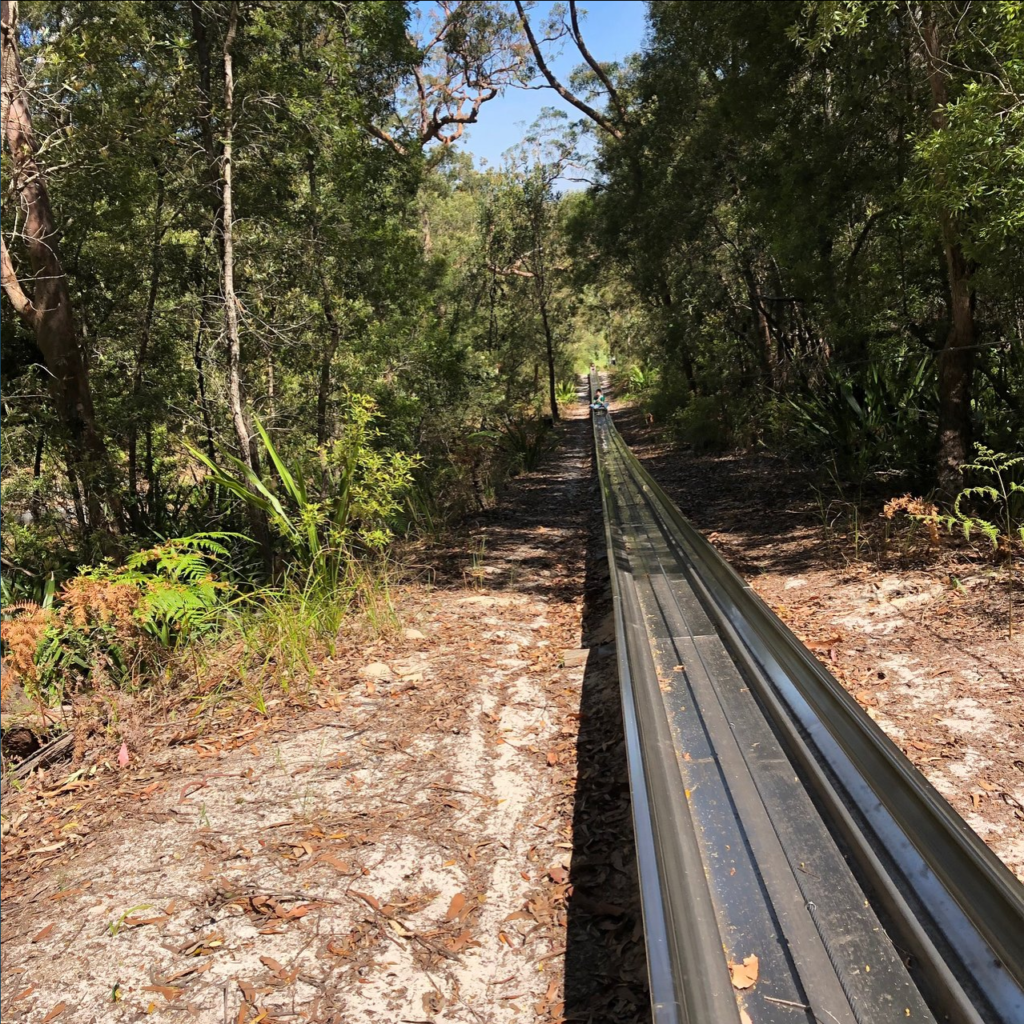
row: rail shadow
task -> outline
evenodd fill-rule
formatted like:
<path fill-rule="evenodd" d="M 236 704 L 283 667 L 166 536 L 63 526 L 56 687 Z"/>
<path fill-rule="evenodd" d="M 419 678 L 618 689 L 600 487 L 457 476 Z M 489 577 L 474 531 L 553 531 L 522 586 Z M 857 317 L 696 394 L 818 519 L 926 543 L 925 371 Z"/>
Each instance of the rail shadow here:
<path fill-rule="evenodd" d="M 615 642 L 608 565 L 594 463 L 589 479 L 595 496 L 587 526 L 582 647 L 590 648 L 582 687 L 577 754 L 577 777 L 573 822 L 572 894 L 568 906 L 564 1017 L 568 1022 L 643 1024 L 651 1019 L 632 818 L 615 653 Z"/>

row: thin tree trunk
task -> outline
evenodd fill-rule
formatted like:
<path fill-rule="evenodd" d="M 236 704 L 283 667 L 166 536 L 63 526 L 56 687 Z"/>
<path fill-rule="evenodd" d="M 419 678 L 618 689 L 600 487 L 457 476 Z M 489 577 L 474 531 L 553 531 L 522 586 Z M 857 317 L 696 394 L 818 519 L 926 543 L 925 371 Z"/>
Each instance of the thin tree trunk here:
<path fill-rule="evenodd" d="M 943 209 L 939 218 L 948 282 L 949 330 L 938 360 L 939 405 L 937 479 L 941 492 L 950 499 L 963 487 L 960 467 L 969 459 L 971 440 L 971 403 L 973 392 L 975 328 L 974 312 L 975 296 L 971 269 L 964 254 L 959 232 L 953 214 Z M 941 36 L 935 12 L 930 5 L 923 5 L 925 9 L 921 33 L 925 62 L 932 98 L 931 125 L 937 132 L 946 129 L 948 96 Z"/>
<path fill-rule="evenodd" d="M 162 241 L 164 230 L 162 223 L 164 199 L 164 176 L 159 168 L 155 208 L 151 263 L 151 277 L 136 363 L 133 383 L 128 445 L 128 461 L 129 493 L 131 500 L 131 514 L 138 520 L 138 431 L 145 373 L 148 360 L 162 265 Z M 152 489 L 151 457 L 147 456 L 147 478 Z M 151 430 L 147 427 L 147 437 L 151 439 Z"/>
<path fill-rule="evenodd" d="M 237 33 L 238 7 L 237 0 L 232 0 L 223 49 L 224 75 L 224 105 L 223 148 L 221 166 L 222 219 L 224 324 L 228 355 L 228 404 L 241 458 L 249 467 L 255 469 L 249 429 L 244 412 L 241 379 L 241 353 L 237 297 L 235 291 L 233 221 L 233 148 L 234 82 L 232 47 Z"/>
<path fill-rule="evenodd" d="M 203 340 L 209 333 L 210 316 L 209 309 L 209 299 L 204 293 L 203 297 L 193 350 L 193 359 L 197 375 L 197 390 L 206 433 L 207 452 L 211 460 L 216 460 L 216 449 L 212 415 L 206 387 L 205 360 L 203 353 Z"/>
<path fill-rule="evenodd" d="M 323 311 L 330 338 L 329 344 L 321 355 L 317 401 L 317 440 L 320 445 L 326 444 L 333 433 L 333 425 L 329 420 L 329 406 L 332 387 L 332 364 L 341 342 L 341 329 L 337 318 L 330 286 L 326 274 L 321 273 L 320 277 Z M 314 253 L 318 254 L 320 250 L 320 230 L 318 200 L 318 178 L 316 173 L 315 154 L 311 149 L 307 155 L 307 169 L 312 209 L 311 226 Z"/>
<path fill-rule="evenodd" d="M 67 445 L 69 466 L 84 484 L 88 524 L 92 529 L 116 532 L 120 524 L 120 503 L 114 486 L 112 464 L 95 416 L 87 363 L 74 320 L 68 282 L 60 257 L 57 226 L 51 207 L 43 170 L 37 159 L 38 150 L 18 50 L 18 3 L 4 0 L 0 6 L 2 103 L 0 109 L 4 139 L 10 155 L 13 185 L 24 216 L 22 235 L 33 277 L 31 297 L 24 289 L 4 239 L 0 238 L 0 282 L 15 311 L 33 333 L 48 370 L 49 386 Z M 108 503 L 114 517 L 109 517 L 104 503 Z"/>
<path fill-rule="evenodd" d="M 333 425 L 329 421 L 329 404 L 332 380 L 332 364 L 341 342 L 341 332 L 325 282 L 324 287 L 324 314 L 329 330 L 331 340 L 321 359 L 318 393 L 317 412 L 317 442 L 322 445 L 327 443 L 333 431 Z"/>
<path fill-rule="evenodd" d="M 537 275 L 538 302 L 545 336 L 548 373 L 549 397 L 552 419 L 557 422 L 560 418 L 556 394 L 556 375 L 554 342 L 553 335 L 548 316 L 547 303 L 542 277 Z"/>

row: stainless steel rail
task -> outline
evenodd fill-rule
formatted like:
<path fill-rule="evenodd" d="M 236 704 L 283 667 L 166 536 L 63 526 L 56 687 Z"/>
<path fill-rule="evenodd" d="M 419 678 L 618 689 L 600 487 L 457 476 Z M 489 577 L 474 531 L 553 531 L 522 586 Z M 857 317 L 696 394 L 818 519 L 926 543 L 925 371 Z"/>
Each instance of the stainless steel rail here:
<path fill-rule="evenodd" d="M 825 1022 L 829 1024 L 873 1024 L 890 1021 L 949 1021 L 958 1024 L 1024 1024 L 1024 889 L 834 679 L 688 522 L 630 452 L 607 413 L 594 413 L 594 433 L 611 575 L 620 677 L 654 1020 L 690 1024 Z"/>

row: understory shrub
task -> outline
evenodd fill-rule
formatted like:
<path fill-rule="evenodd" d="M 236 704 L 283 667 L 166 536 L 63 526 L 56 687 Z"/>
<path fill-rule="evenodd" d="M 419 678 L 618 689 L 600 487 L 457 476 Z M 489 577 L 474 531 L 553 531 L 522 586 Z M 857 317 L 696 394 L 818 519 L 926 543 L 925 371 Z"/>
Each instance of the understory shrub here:
<path fill-rule="evenodd" d="M 97 688 L 105 683 L 132 689 L 146 677 L 156 675 L 178 650 L 194 639 L 219 630 L 236 590 L 216 577 L 214 567 L 229 555 L 224 542 L 233 535 L 208 533 L 168 541 L 130 557 L 121 568 L 108 563 L 83 568 L 44 603 L 22 602 L 5 608 L 0 633 L 6 667 L 22 681 L 28 694 L 51 705 L 60 704 L 66 695 L 84 687 Z"/>
<path fill-rule="evenodd" d="M 233 473 L 216 465 L 207 455 L 191 447 L 189 452 L 209 470 L 208 481 L 226 490 L 265 517 L 278 542 L 277 563 L 332 592 L 343 582 L 347 566 L 362 554 L 382 554 L 393 538 L 393 528 L 403 508 L 402 496 L 411 488 L 419 457 L 379 446 L 380 432 L 374 425 L 377 414 L 376 403 L 370 396 L 351 394 L 338 440 L 309 452 L 301 452 L 287 464 L 262 423 L 255 423 L 264 454 L 264 473 L 260 476 L 238 458 L 226 457 Z"/>

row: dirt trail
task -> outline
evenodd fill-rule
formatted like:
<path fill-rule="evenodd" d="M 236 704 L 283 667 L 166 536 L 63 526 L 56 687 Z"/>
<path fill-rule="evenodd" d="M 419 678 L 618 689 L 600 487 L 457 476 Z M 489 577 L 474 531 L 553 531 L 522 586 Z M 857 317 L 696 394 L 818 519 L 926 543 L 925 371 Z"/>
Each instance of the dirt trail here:
<path fill-rule="evenodd" d="M 475 558 L 452 554 L 448 581 L 406 587 L 397 598 L 406 631 L 399 639 L 364 645 L 320 669 L 300 715 L 279 706 L 269 719 L 243 716 L 174 745 L 154 745 L 121 771 L 107 765 L 68 781 L 66 766 L 32 778 L 26 790 L 5 800 L 2 947 L 2 1022 L 192 1021 L 231 1024 L 286 1022 L 469 1022 L 646 1020 L 644 961 L 607 603 L 599 498 L 592 479 L 588 421 L 579 417 L 560 426 L 562 444 L 542 471 L 519 480 L 501 507 L 475 524 Z"/>

